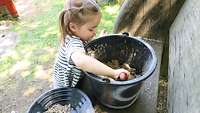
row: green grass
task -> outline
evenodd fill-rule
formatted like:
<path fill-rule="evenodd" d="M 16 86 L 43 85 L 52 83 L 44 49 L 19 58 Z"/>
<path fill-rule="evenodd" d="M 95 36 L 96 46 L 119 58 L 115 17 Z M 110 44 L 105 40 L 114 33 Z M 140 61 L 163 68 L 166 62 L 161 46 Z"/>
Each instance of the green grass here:
<path fill-rule="evenodd" d="M 17 73 L 19 75 L 24 75 L 21 73 L 26 72 L 25 74 L 28 74 L 23 78 L 27 80 L 32 80 L 34 77 L 37 69 L 37 65 L 43 65 L 44 67 L 48 65 L 52 65 L 56 52 L 58 45 L 59 30 L 58 25 L 58 16 L 59 12 L 63 7 L 63 1 L 61 0 L 53 1 L 55 0 L 47 0 L 43 3 L 39 0 L 35 0 L 33 4 L 41 5 L 43 7 L 47 7 L 45 8 L 41 8 L 44 9 L 40 11 L 30 17 L 28 17 L 24 20 L 15 23 L 12 30 L 13 31 L 19 34 L 19 41 L 17 44 L 16 48 L 13 49 L 12 52 L 0 57 L 0 80 L 8 78 L 9 76 Z M 102 19 L 100 24 L 98 28 L 98 32 L 99 32 L 104 29 L 110 33 L 112 33 L 112 30 L 114 25 L 114 21 L 117 15 L 117 11 L 119 7 L 116 5 L 114 6 L 106 6 L 102 7 Z M 16 69 L 17 65 L 20 68 Z"/>
<path fill-rule="evenodd" d="M 20 44 L 31 45 L 35 45 L 38 47 L 51 46 L 55 46 L 56 42 L 57 42 L 58 26 L 58 21 L 57 23 L 58 18 L 58 14 L 62 7 L 63 2 L 61 1 L 54 2 L 51 0 L 47 0 L 51 3 L 48 4 L 53 4 L 48 7 L 48 10 L 43 10 L 39 15 L 35 15 L 29 20 L 24 22 L 20 22 L 17 28 L 14 30 L 20 34 L 21 38 Z"/>

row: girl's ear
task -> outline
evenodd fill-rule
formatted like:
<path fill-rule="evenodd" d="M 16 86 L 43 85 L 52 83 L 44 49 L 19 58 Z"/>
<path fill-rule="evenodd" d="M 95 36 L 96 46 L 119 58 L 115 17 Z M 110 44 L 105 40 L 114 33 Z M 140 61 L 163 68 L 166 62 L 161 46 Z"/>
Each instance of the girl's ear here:
<path fill-rule="evenodd" d="M 70 21 L 69 26 L 70 31 L 75 32 L 77 32 L 78 28 L 78 27 L 75 23 L 71 22 Z"/>

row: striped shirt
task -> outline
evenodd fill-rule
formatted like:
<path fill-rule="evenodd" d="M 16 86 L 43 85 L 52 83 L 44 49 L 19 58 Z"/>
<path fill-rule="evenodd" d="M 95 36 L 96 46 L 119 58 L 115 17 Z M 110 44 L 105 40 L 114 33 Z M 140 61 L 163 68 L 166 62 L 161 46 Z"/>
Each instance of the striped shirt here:
<path fill-rule="evenodd" d="M 74 52 L 78 50 L 78 51 L 82 51 L 85 52 L 84 46 L 82 40 L 81 42 L 80 38 L 73 36 L 66 36 L 65 40 L 64 45 L 59 48 L 58 56 L 57 57 L 55 61 L 53 72 L 53 80 L 54 88 L 69 87 L 75 87 L 79 80 L 80 80 L 81 76 L 81 70 L 77 68 L 71 58 L 71 56 L 73 53 Z"/>

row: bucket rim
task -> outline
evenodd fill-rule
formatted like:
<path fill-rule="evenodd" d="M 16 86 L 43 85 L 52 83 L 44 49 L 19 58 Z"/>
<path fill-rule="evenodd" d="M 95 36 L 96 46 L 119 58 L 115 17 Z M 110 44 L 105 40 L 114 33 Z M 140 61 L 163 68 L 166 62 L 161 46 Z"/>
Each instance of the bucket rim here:
<path fill-rule="evenodd" d="M 33 113 L 31 110 L 34 105 L 38 103 L 39 103 L 45 99 L 45 95 L 50 94 L 56 91 L 63 90 L 67 90 L 71 91 L 75 90 L 76 92 L 81 94 L 85 99 L 87 101 L 92 105 L 91 100 L 89 98 L 84 92 L 77 88 L 65 87 L 61 88 L 51 89 L 45 92 L 38 97 L 33 101 L 33 104 L 32 102 L 28 109 L 26 113 Z"/>

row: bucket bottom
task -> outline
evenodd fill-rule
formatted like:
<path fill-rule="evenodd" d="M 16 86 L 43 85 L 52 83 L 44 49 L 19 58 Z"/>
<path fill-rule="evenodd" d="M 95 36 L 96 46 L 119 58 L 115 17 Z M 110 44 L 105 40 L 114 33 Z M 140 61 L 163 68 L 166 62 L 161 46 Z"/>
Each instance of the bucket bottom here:
<path fill-rule="evenodd" d="M 109 108 L 116 109 L 124 109 L 130 107 L 137 99 L 140 93 L 138 92 L 133 98 L 133 100 L 129 103 L 125 105 L 121 106 L 114 105 L 108 104 L 99 100 L 101 104 Z"/>

